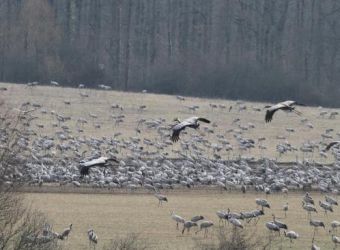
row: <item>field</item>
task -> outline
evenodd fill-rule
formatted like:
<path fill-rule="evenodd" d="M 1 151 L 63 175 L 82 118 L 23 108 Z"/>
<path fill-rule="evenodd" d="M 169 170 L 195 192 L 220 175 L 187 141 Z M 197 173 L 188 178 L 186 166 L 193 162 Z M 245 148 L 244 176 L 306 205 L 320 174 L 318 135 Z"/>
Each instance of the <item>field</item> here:
<path fill-rule="evenodd" d="M 216 211 L 229 208 L 234 212 L 249 211 L 256 208 L 255 199 L 260 197 L 265 198 L 264 194 L 248 193 L 244 196 L 238 193 L 232 193 L 201 190 L 197 191 L 168 193 L 169 203 L 165 203 L 162 207 L 158 207 L 158 202 L 152 194 L 77 194 L 27 193 L 26 198 L 34 207 L 46 213 L 52 221 L 56 231 L 62 231 L 68 224 L 73 223 L 73 230 L 69 239 L 61 244 L 68 249 L 88 249 L 88 242 L 86 234 L 88 228 L 93 227 L 99 237 L 98 250 L 109 243 L 112 238 L 123 237 L 132 232 L 138 233 L 140 238 L 145 240 L 151 249 L 193 249 L 198 242 L 216 242 L 219 229 Z M 268 242 L 268 231 L 265 227 L 265 222 L 272 220 L 272 212 L 288 225 L 288 229 L 299 233 L 300 238 L 292 243 L 292 249 L 310 249 L 312 243 L 313 229 L 309 224 L 306 211 L 301 208 L 302 193 L 290 193 L 287 198 L 280 194 L 268 196 L 268 200 L 271 204 L 272 209 L 266 210 L 266 214 L 260 220 L 258 224 L 242 222 L 248 232 L 253 233 L 256 229 L 256 235 L 262 237 L 264 241 Z M 209 231 L 208 238 L 204 238 L 202 233 L 195 235 L 196 229 L 192 230 L 189 235 L 176 230 L 175 222 L 170 218 L 170 210 L 186 218 L 190 218 L 195 215 L 203 215 L 206 219 L 214 221 L 213 231 Z M 331 236 L 328 232 L 330 222 L 340 217 L 340 209 L 335 206 L 335 211 L 327 216 L 320 210 L 313 218 L 317 218 L 325 222 L 327 229 L 320 228 L 316 234 L 315 243 L 322 249 L 330 249 L 334 246 L 331 240 Z M 282 207 L 286 200 L 289 202 L 289 210 L 285 219 Z M 282 243 L 283 249 L 289 249 L 289 240 L 283 237 Z M 281 240 L 277 238 L 271 249 L 278 249 L 281 245 Z M 324 198 L 316 193 L 311 194 L 316 202 Z M 232 230 L 230 224 L 227 230 Z"/>
<path fill-rule="evenodd" d="M 68 127 L 72 136 L 79 138 L 90 138 L 115 137 L 122 141 L 140 139 L 145 151 L 157 151 L 155 144 L 169 140 L 170 128 L 162 139 L 157 129 L 148 127 L 147 123 L 156 121 L 169 129 L 175 117 L 183 119 L 193 115 L 207 117 L 213 124 L 205 125 L 198 131 L 188 130 L 188 134 L 181 134 L 181 143 L 197 134 L 202 134 L 211 144 L 203 151 L 207 156 L 212 157 L 215 146 L 220 144 L 219 138 L 223 136 L 234 149 L 229 153 L 223 149 L 217 153 L 224 159 L 229 158 L 235 159 L 243 156 L 259 158 L 263 157 L 274 158 L 280 161 L 310 160 L 325 163 L 332 163 L 334 159 L 330 152 L 326 158 L 321 158 L 319 152 L 328 141 L 338 139 L 338 129 L 339 117 L 329 118 L 330 112 L 340 110 L 311 107 L 297 107 L 302 113 L 301 117 L 279 111 L 274 116 L 274 120 L 267 125 L 264 121 L 264 103 L 241 102 L 237 101 L 185 97 L 185 100 L 180 100 L 175 96 L 144 93 L 133 93 L 45 86 L 30 87 L 23 85 L 0 83 L 0 88 L 7 88 L 0 91 L 0 100 L 11 110 L 20 110 L 23 103 L 29 102 L 36 107 L 32 128 L 39 137 L 48 136 L 54 137 L 63 125 Z M 137 192 L 133 193 L 100 193 L 94 194 L 92 190 L 87 193 L 86 189 L 81 190 L 85 194 L 80 194 L 78 189 L 59 190 L 61 193 L 53 193 L 54 189 L 46 187 L 45 192 L 25 192 L 27 203 L 45 213 L 51 221 L 55 230 L 59 232 L 71 223 L 74 227 L 69 240 L 61 243 L 66 249 L 88 249 L 87 229 L 93 227 L 99 237 L 98 249 L 102 249 L 112 238 L 123 237 L 132 232 L 137 233 L 151 249 L 192 249 L 200 242 L 216 242 L 219 229 L 216 211 L 230 209 L 235 212 L 248 211 L 256 209 L 255 198 L 265 197 L 263 193 L 249 193 L 245 195 L 235 192 L 220 192 L 216 189 L 184 190 L 178 189 L 166 192 L 169 202 L 162 207 L 158 207 L 158 200 L 151 194 Z M 302 193 L 291 192 L 287 198 L 278 193 L 268 196 L 272 207 L 256 226 L 245 222 L 245 230 L 250 233 L 254 232 L 266 242 L 269 235 L 264 224 L 271 219 L 272 213 L 288 224 L 289 229 L 298 232 L 300 237 L 293 245 L 292 249 L 310 249 L 313 229 L 309 224 L 306 213 L 301 206 Z M 170 217 L 171 210 L 187 219 L 199 214 L 216 224 L 206 240 L 202 234 L 195 235 L 193 231 L 188 235 L 182 235 L 175 227 L 175 223 Z M 328 233 L 330 221 L 340 218 L 340 209 L 334 206 L 335 212 L 325 216 L 317 204 L 319 213 L 312 216 L 323 220 L 327 227 L 318 231 L 315 242 L 323 249 L 332 249 L 331 235 Z M 184 148 L 185 144 L 179 143 L 173 144 L 169 143 L 161 152 L 167 152 L 170 156 L 178 157 L 178 151 Z M 237 135 L 255 140 L 255 148 L 241 151 Z M 279 155 L 277 145 L 284 142 L 291 144 L 298 150 Z M 315 145 L 313 153 L 304 154 L 299 148 L 306 142 Z M 289 241 L 277 239 L 271 249 L 277 249 L 282 245 L 285 249 L 289 248 Z M 288 217 L 284 218 L 282 207 L 287 199 L 289 203 Z M 129 154 L 128 150 L 122 149 L 116 157 L 124 160 Z M 315 201 L 323 200 L 320 194 L 312 193 Z M 58 116 L 71 118 L 63 123 L 57 120 Z M 331 129 L 326 138 L 322 136 L 326 129 Z M 81 118 L 88 120 L 86 124 L 78 123 Z M 200 106 L 194 112 L 187 107 Z M 149 146 L 145 139 L 151 140 L 154 144 Z M 137 125 L 141 119 L 145 120 L 144 124 Z M 323 117 L 319 114 L 324 111 L 328 113 Z M 295 132 L 288 132 L 287 128 L 293 128 Z M 266 138 L 264 142 L 257 141 L 262 137 Z M 267 147 L 261 150 L 260 145 Z"/>
<path fill-rule="evenodd" d="M 320 142 L 325 143 L 331 139 L 320 136 L 329 128 L 334 130 L 327 135 L 335 139 L 339 138 L 338 131 L 339 116 L 329 120 L 330 112 L 340 110 L 311 107 L 297 107 L 303 113 L 301 117 L 294 114 L 288 114 L 280 111 L 275 114 L 272 122 L 267 124 L 264 121 L 264 109 L 265 103 L 238 102 L 234 101 L 217 99 L 191 98 L 187 97 L 184 101 L 177 100 L 176 96 L 141 93 L 127 93 L 123 92 L 55 87 L 44 86 L 30 87 L 23 85 L 0 83 L 0 87 L 6 87 L 8 91 L 2 91 L 1 98 L 9 107 L 15 107 L 19 109 L 21 104 L 26 102 L 41 105 L 34 114 L 38 118 L 33 121 L 34 128 L 39 135 L 53 135 L 60 129 L 52 126 L 58 126 L 56 114 L 72 119 L 60 125 L 66 125 L 73 131 L 73 135 L 81 137 L 85 136 L 99 138 L 104 137 L 114 137 L 116 133 L 121 133 L 119 138 L 128 140 L 135 136 L 141 139 L 159 140 L 159 136 L 155 130 L 142 125 L 138 127 L 140 134 L 135 131 L 139 120 L 153 121 L 163 119 L 168 126 L 174 123 L 173 119 L 177 117 L 183 120 L 192 115 L 206 117 L 214 123 L 210 126 L 202 126 L 214 130 L 210 133 L 203 129 L 199 132 L 193 131 L 188 131 L 189 134 L 204 133 L 206 138 L 214 145 L 220 145 L 216 136 L 221 135 L 233 146 L 233 151 L 229 154 L 223 150 L 219 154 L 224 157 L 238 158 L 240 155 L 258 158 L 263 157 L 275 158 L 281 161 L 295 161 L 304 157 L 321 162 L 331 163 L 334 157 L 321 158 L 317 150 L 312 154 L 304 154 L 298 149 L 305 143 L 313 143 L 318 146 Z M 240 150 L 235 134 L 243 133 L 241 137 L 253 139 L 257 146 L 250 151 Z M 297 151 L 288 152 L 280 157 L 276 149 L 277 144 L 287 142 L 297 149 Z M 164 150 L 171 154 L 175 150 L 181 149 L 178 143 Z M 267 148 L 263 150 L 258 148 L 257 138 L 266 137 L 265 141 L 260 144 Z M 82 126 L 78 123 L 79 118 L 87 119 L 88 123 Z M 118 115 L 124 115 L 122 123 L 116 124 Z M 186 108 L 195 105 L 200 107 L 194 112 Z M 226 108 L 212 108 L 210 104 L 223 105 Z M 117 103 L 124 110 L 110 108 Z M 323 111 L 328 111 L 327 115 L 323 119 L 319 114 Z M 286 128 L 293 128 L 296 132 L 287 132 Z M 307 127 L 306 123 L 310 123 L 314 128 Z M 142 110 L 138 108 L 143 105 L 147 107 Z M 83 131 L 82 133 L 76 132 L 80 127 Z M 189 139 L 188 135 L 183 135 L 183 139 Z M 246 110 L 238 111 L 242 107 L 246 107 Z M 301 119 L 307 119 L 303 125 Z M 258 107 L 261 111 L 253 111 Z M 240 122 L 232 122 L 239 118 Z M 213 150 L 205 152 L 209 155 Z M 97 118 L 90 117 L 95 114 Z M 71 103 L 65 105 L 65 101 Z M 228 107 L 232 107 L 230 113 Z M 123 151 L 121 157 L 125 156 Z"/>

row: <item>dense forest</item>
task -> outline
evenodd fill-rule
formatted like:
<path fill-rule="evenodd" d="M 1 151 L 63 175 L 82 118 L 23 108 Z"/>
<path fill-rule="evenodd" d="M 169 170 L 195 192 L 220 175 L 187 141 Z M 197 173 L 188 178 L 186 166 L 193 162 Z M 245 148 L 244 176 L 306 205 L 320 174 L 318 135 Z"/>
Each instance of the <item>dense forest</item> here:
<path fill-rule="evenodd" d="M 110 85 L 113 89 L 139 91 L 145 89 L 151 92 L 204 96 L 213 96 L 225 98 L 276 101 L 293 98 L 308 104 L 340 106 L 340 74 L 340 1 L 335 0 L 138 0 L 0 0 L 0 81 L 17 82 L 25 83 L 31 81 L 46 83 L 53 80 L 65 85 L 76 86 L 83 83 L 88 87 L 95 87 L 99 84 Z"/>

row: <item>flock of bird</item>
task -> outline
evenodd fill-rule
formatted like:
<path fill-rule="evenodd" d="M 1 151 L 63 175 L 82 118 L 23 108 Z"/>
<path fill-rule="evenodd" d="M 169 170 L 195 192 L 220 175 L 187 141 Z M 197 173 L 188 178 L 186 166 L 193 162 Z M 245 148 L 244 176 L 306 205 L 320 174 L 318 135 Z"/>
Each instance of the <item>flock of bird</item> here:
<path fill-rule="evenodd" d="M 193 116 L 181 121 L 177 118 L 169 123 L 164 119 L 147 120 L 142 118 L 137 121 L 136 136 L 128 139 L 120 139 L 121 133 L 117 133 L 112 137 L 96 138 L 76 135 L 67 124 L 74 118 L 61 115 L 51 109 L 49 113 L 58 122 L 51 124 L 56 130 L 54 135 L 41 135 L 38 130 L 45 126 L 38 122 L 37 111 L 43 116 L 48 115 L 48 111 L 39 104 L 24 102 L 18 110 L 24 118 L 25 131 L 16 143 L 21 153 L 13 156 L 12 164 L 4 177 L 5 185 L 12 185 L 18 182 L 41 186 L 56 183 L 62 186 L 86 187 L 115 189 L 122 188 L 133 191 L 141 187 L 149 192 L 154 193 L 161 207 L 163 202 L 168 202 L 166 195 L 160 194 L 162 190 L 178 188 L 191 188 L 209 185 L 222 190 L 246 190 L 251 189 L 268 194 L 275 192 L 282 192 L 286 193 L 290 190 L 309 190 L 314 189 L 329 193 L 340 194 L 340 180 L 338 160 L 340 158 L 339 141 L 328 142 L 323 139 L 331 139 L 332 129 L 326 130 L 320 143 L 310 142 L 304 144 L 298 149 L 287 142 L 285 138 L 277 146 L 277 151 L 281 154 L 288 152 L 300 151 L 307 154 L 318 150 L 321 157 L 327 157 L 327 153 L 330 149 L 336 160 L 335 165 L 330 167 L 314 162 L 302 161 L 280 164 L 273 159 L 263 158 L 259 159 L 242 157 L 242 152 L 257 147 L 264 151 L 266 148 L 263 144 L 266 138 L 251 139 L 244 136 L 242 132 L 254 128 L 254 123 L 244 127 L 240 124 L 240 119 L 235 119 L 232 124 L 237 124 L 239 129 L 231 130 L 238 143 L 241 156 L 236 160 L 225 159 L 220 155 L 222 151 L 230 152 L 236 150 L 223 135 L 216 135 L 220 144 L 210 143 L 204 135 L 195 133 L 189 139 L 181 140 L 180 135 L 186 133 L 186 128 L 194 129 L 199 133 L 204 132 L 210 134 L 214 133 L 215 122 L 203 117 Z M 229 211 L 217 211 L 219 222 L 228 222 L 236 228 L 244 228 L 240 220 L 257 221 L 264 213 L 264 207 L 270 208 L 268 201 L 259 198 L 255 203 L 262 208 L 237 214 Z M 175 220 L 178 228 L 179 224 L 183 224 L 182 233 L 194 226 L 200 227 L 196 233 L 204 230 L 204 236 L 207 237 L 208 229 L 215 224 L 209 220 L 204 220 L 204 216 L 198 216 L 186 221 L 180 216 L 172 213 L 171 218 Z M 285 101 L 272 106 L 265 106 L 265 123 L 272 122 L 275 113 L 280 110 L 302 116 L 301 112 L 295 109 L 301 103 L 293 101 Z M 285 228 L 284 235 L 292 241 L 300 236 L 293 231 L 287 231 L 287 226 L 277 220 L 273 214 L 273 220 L 265 224 L 269 231 L 279 231 Z M 62 240 L 67 238 L 72 228 L 72 224 L 59 235 L 48 227 L 42 235 L 52 236 Z M 110 106 L 114 110 L 119 110 L 119 114 L 112 116 L 116 126 L 124 122 L 124 108 L 118 104 Z M 326 195 L 326 200 L 319 203 L 321 209 L 332 212 L 333 205 L 337 205 L 335 198 Z M 303 199 L 303 208 L 310 214 L 316 210 L 310 197 L 307 193 Z M 146 138 L 142 139 L 138 136 L 145 130 L 155 130 L 159 137 L 154 141 Z M 84 125 L 92 122 L 80 117 L 77 121 L 77 132 L 82 134 Z M 248 108 L 241 102 L 229 107 L 229 112 L 236 108 L 242 113 Z M 96 244 L 99 239 L 92 229 L 88 229 L 88 236 L 91 243 Z M 172 157 L 164 150 L 171 148 L 176 142 L 180 143 L 181 150 L 171 150 L 176 157 Z M 4 143 L 10 138 L 7 132 L 3 127 L 0 131 L 0 141 Z M 96 124 L 97 114 L 89 114 L 96 128 L 100 130 L 100 124 Z M 314 126 L 305 118 L 300 122 L 311 130 Z M 310 223 L 315 229 L 323 224 L 310 218 Z M 211 109 L 228 109 L 223 105 L 210 104 Z M 332 234 L 332 241 L 336 244 L 340 244 L 340 239 Z M 137 111 L 142 113 L 148 108 L 142 104 Z M 189 106 L 188 110 L 195 112 L 200 106 Z M 212 124 L 200 130 L 200 123 Z M 294 128 L 285 128 L 288 133 L 295 133 Z M 185 101 L 184 97 L 176 96 L 181 103 Z M 332 112 L 329 118 L 334 119 L 337 114 Z M 38 83 L 28 83 L 30 89 Z M 103 85 L 99 87 L 108 91 L 108 86 Z M 59 86 L 58 82 L 50 82 L 54 86 Z M 255 113 L 263 109 L 253 108 Z M 336 228 L 338 224 L 334 222 L 331 227 Z M 313 236 L 313 249 L 318 249 L 315 245 Z M 36 128 L 33 127 L 32 122 L 36 123 Z M 64 105 L 72 105 L 69 101 Z M 284 212 L 288 211 L 288 203 Z M 81 84 L 80 89 L 86 87 Z M 5 87 L 0 91 L 7 91 Z M 123 150 L 125 155 L 121 156 Z"/>
<path fill-rule="evenodd" d="M 33 234 L 28 236 L 28 240 L 29 240 L 38 244 L 42 244 L 50 242 L 55 239 L 62 240 L 68 240 L 69 235 L 71 234 L 72 228 L 72 224 L 71 224 L 67 227 L 60 233 L 54 231 L 52 226 L 50 224 L 46 223 L 45 223 L 44 227 L 40 230 L 39 229 Z M 87 232 L 90 248 L 94 248 L 95 250 L 95 247 L 98 242 L 98 237 L 97 235 L 91 227 Z"/>
<path fill-rule="evenodd" d="M 228 207 L 227 211 L 223 210 L 216 211 L 216 216 L 219 221 L 218 226 L 220 229 L 229 225 L 234 233 L 240 230 L 253 227 L 257 231 L 257 226 L 262 217 L 272 208 L 269 201 L 261 198 L 257 198 L 254 204 L 258 207 L 252 211 L 232 212 Z M 301 199 L 302 205 L 301 209 L 306 211 L 309 224 L 313 231 L 310 246 L 312 250 L 317 250 L 321 248 L 316 245 L 316 238 L 319 228 L 327 229 L 334 246 L 334 250 L 340 243 L 340 237 L 337 237 L 335 234 L 340 226 L 340 221 L 334 220 L 328 225 L 321 220 L 312 218 L 312 213 L 317 213 L 318 211 L 314 200 L 310 194 L 306 192 Z M 209 229 L 215 225 L 212 220 L 207 220 L 203 215 L 196 215 L 187 220 L 172 211 L 170 217 L 176 224 L 176 229 L 179 230 L 181 225 L 181 234 L 185 233 L 189 234 L 191 228 L 197 228 L 195 235 L 204 230 L 204 238 L 208 238 Z M 289 225 L 282 221 L 278 220 L 279 218 L 272 214 L 272 220 L 263 223 L 268 232 L 269 245 L 272 241 L 281 242 L 282 249 L 283 236 L 288 239 L 292 248 L 293 241 L 299 239 L 300 235 L 291 229 Z M 49 224 L 45 224 L 45 226 L 34 234 L 29 236 L 30 240 L 41 243 L 45 243 L 55 239 L 60 240 L 67 240 L 72 230 L 72 223 L 60 233 L 55 232 Z M 326 217 L 328 212 L 333 212 L 334 206 L 338 206 L 337 199 L 329 195 L 325 195 L 325 201 L 319 201 L 319 209 L 323 210 Z M 98 241 L 98 236 L 91 227 L 87 232 L 90 248 L 95 248 Z M 163 201 L 168 202 L 167 196 L 157 193 L 154 195 L 159 201 L 159 206 L 162 206 Z M 284 219 L 286 219 L 289 209 L 288 202 L 281 207 L 284 212 Z M 286 199 L 288 199 L 288 193 L 284 193 Z M 300 223 L 303 223 L 303 219 L 300 217 Z"/>
<path fill-rule="evenodd" d="M 231 212 L 228 207 L 227 211 L 222 210 L 215 212 L 219 220 L 219 227 L 226 226 L 226 222 L 232 226 L 233 230 L 241 230 L 250 226 L 251 221 L 256 226 L 261 218 L 265 213 L 265 208 L 269 210 L 271 207 L 270 203 L 265 199 L 258 198 L 254 201 L 258 207 L 257 209 L 251 211 L 235 212 Z M 302 207 L 307 213 L 307 217 L 309 221 L 309 225 L 313 228 L 313 234 L 310 245 L 312 250 L 317 250 L 321 248 L 315 244 L 317 229 L 320 227 L 326 230 L 326 225 L 323 221 L 312 218 L 311 214 L 312 212 L 317 213 L 314 200 L 308 192 L 302 197 Z M 186 220 L 182 217 L 172 212 L 171 217 L 176 223 L 176 229 L 178 230 L 180 224 L 183 224 L 182 235 L 187 230 L 188 234 L 191 227 L 199 227 L 199 230 L 195 232 L 196 234 L 204 229 L 204 237 L 208 237 L 208 229 L 214 225 L 213 221 L 205 220 L 203 215 L 195 216 L 189 220 Z M 288 225 L 280 220 L 272 213 L 272 221 L 265 222 L 265 227 L 267 228 L 269 235 L 269 243 L 271 243 L 275 235 L 273 235 L 276 231 L 278 237 L 282 236 L 279 232 L 283 231 L 283 236 L 290 240 L 290 247 L 292 247 L 293 240 L 299 239 L 300 235 L 296 232 L 292 230 L 288 230 Z M 337 199 L 329 195 L 325 195 L 325 201 L 319 201 L 319 206 L 327 216 L 327 211 L 333 212 L 333 206 L 338 206 Z M 331 239 L 334 244 L 334 250 L 340 243 L 340 237 L 334 236 L 340 226 L 340 221 L 335 220 L 330 223 L 328 232 L 331 236 Z M 288 202 L 281 207 L 285 214 L 284 218 L 286 218 L 289 207 Z M 281 240 L 281 249 L 282 247 L 282 238 Z M 299 223 L 303 223 L 301 219 Z"/>

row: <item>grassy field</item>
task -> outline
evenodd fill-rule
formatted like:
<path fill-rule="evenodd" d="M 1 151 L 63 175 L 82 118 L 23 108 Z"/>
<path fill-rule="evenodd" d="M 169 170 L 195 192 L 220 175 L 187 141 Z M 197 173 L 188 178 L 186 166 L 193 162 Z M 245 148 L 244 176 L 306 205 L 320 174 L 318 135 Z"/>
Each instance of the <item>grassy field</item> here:
<path fill-rule="evenodd" d="M 141 134 L 136 134 L 137 121 L 143 118 L 148 121 L 162 118 L 166 119 L 166 124 L 173 124 L 173 120 L 176 116 L 183 120 L 194 113 L 185 107 L 196 105 L 201 107 L 193 114 L 209 118 L 215 125 L 213 134 L 205 133 L 205 137 L 213 144 L 219 144 L 216 135 L 224 135 L 233 147 L 232 157 L 237 157 L 241 154 L 256 157 L 266 156 L 272 158 L 277 158 L 276 145 L 283 141 L 276 136 L 285 136 L 290 144 L 298 148 L 305 142 L 326 142 L 331 139 L 322 139 L 321 135 L 328 127 L 335 130 L 329 134 L 337 140 L 339 118 L 332 119 L 319 117 L 320 111 L 340 111 L 335 109 L 325 109 L 313 107 L 297 107 L 303 113 L 302 117 L 292 114 L 287 114 L 281 111 L 276 113 L 272 122 L 267 124 L 264 121 L 265 110 L 260 112 L 252 110 L 255 107 L 263 109 L 264 103 L 258 103 L 244 102 L 248 110 L 239 112 L 235 101 L 217 99 L 187 98 L 183 101 L 178 100 L 175 96 L 165 95 L 121 92 L 44 86 L 30 87 L 23 85 L 0 83 L 0 87 L 6 87 L 7 91 L 1 91 L 1 99 L 11 108 L 15 107 L 19 108 L 21 104 L 28 101 L 35 104 L 39 104 L 43 107 L 39 109 L 34 114 L 38 119 L 33 120 L 33 127 L 39 135 L 52 135 L 61 128 L 52 127 L 52 123 L 57 123 L 56 116 L 49 113 L 54 110 L 57 114 L 72 117 L 65 124 L 73 130 L 73 135 L 102 138 L 102 136 L 111 137 L 116 133 L 122 133 L 121 140 L 136 136 L 142 139 L 158 139 L 159 135 L 154 130 L 140 127 Z M 239 150 L 237 142 L 234 136 L 235 132 L 226 132 L 230 130 L 243 130 L 239 127 L 248 127 L 252 123 L 255 127 L 243 131 L 243 137 L 256 140 L 261 137 L 266 137 L 266 141 L 262 144 L 268 148 L 262 152 L 258 147 L 246 152 Z M 301 159 L 301 152 L 291 152 L 279 159 L 283 161 Z M 329 156 L 328 159 L 321 159 L 318 152 L 306 157 L 319 161 L 328 162 L 333 162 L 333 157 Z M 82 127 L 84 133 L 78 133 L 76 128 L 81 126 L 76 122 L 80 118 L 86 118 L 89 122 Z M 125 115 L 124 122 L 117 126 L 112 117 L 120 114 Z M 304 117 L 315 127 L 312 129 L 308 128 L 300 122 Z M 225 105 L 225 109 L 212 109 L 210 104 Z M 124 110 L 110 108 L 114 104 L 119 104 Z M 168 147 L 167 151 L 180 148 L 179 143 L 172 147 Z M 288 133 L 285 128 L 294 128 L 296 133 Z M 146 105 L 146 109 L 142 111 L 137 110 L 142 105 Z M 97 119 L 90 118 L 90 114 L 97 114 Z M 219 153 L 225 157 L 227 153 L 223 150 Z M 240 122 L 233 124 L 233 120 L 239 118 Z M 196 131 L 188 130 L 189 134 L 196 134 Z M 102 128 L 94 128 L 97 123 Z M 89 95 L 83 98 L 80 93 Z M 228 110 L 231 105 L 233 107 L 230 113 Z M 189 137 L 189 135 L 183 135 L 183 139 Z M 43 125 L 43 128 L 38 128 L 38 125 Z M 48 111 L 43 115 L 42 110 Z M 64 103 L 69 100 L 70 105 Z"/>
<path fill-rule="evenodd" d="M 277 158 L 276 146 L 281 140 L 276 137 L 285 135 L 289 143 L 298 148 L 305 142 L 312 141 L 318 143 L 323 140 L 321 134 L 328 128 L 335 129 L 330 134 L 337 140 L 339 118 L 331 119 L 319 117 L 322 110 L 330 112 L 335 110 L 310 107 L 298 107 L 304 113 L 302 117 L 281 112 L 276 113 L 273 121 L 269 125 L 264 122 L 264 110 L 260 112 L 254 111 L 254 107 L 262 108 L 266 104 L 245 102 L 248 110 L 239 112 L 236 101 L 196 98 L 187 98 L 183 101 L 179 101 L 176 96 L 108 91 L 41 86 L 32 88 L 22 85 L 0 83 L 0 87 L 7 87 L 6 91 L 0 92 L 0 101 L 4 101 L 9 108 L 19 108 L 22 103 L 29 102 L 43 106 L 33 114 L 38 117 L 33 122 L 33 128 L 39 136 L 52 135 L 61 130 L 59 126 L 54 128 L 53 123 L 59 124 L 52 112 L 65 116 L 70 116 L 71 120 L 65 123 L 72 131 L 74 137 L 111 137 L 116 133 L 122 133 L 121 140 L 136 136 L 143 140 L 144 138 L 158 140 L 159 136 L 155 130 L 140 126 L 141 134 L 136 134 L 137 121 L 142 118 L 148 121 L 162 118 L 166 119 L 166 124 L 172 124 L 174 117 L 184 118 L 193 115 L 188 106 L 197 105 L 201 107 L 193 114 L 208 118 L 216 125 L 208 127 L 214 129 L 214 133 L 205 133 L 205 137 L 213 144 L 218 144 L 217 135 L 224 135 L 234 147 L 232 157 L 243 155 L 259 157 L 263 156 Z M 69 240 L 61 243 L 67 249 L 88 249 L 87 229 L 93 227 L 99 237 L 98 249 L 109 243 L 110 239 L 123 237 L 132 232 L 138 233 L 152 249 L 191 249 L 200 241 L 216 242 L 219 229 L 216 211 L 230 209 L 237 212 L 256 209 L 255 200 L 260 194 L 219 193 L 210 190 L 183 192 L 178 190 L 168 193 L 169 203 L 159 208 L 156 198 L 150 194 L 100 194 L 50 193 L 25 193 L 27 202 L 47 215 L 56 230 L 60 232 L 72 222 L 74 227 Z M 313 230 L 309 224 L 306 213 L 301 206 L 301 193 L 289 194 L 288 200 L 290 207 L 288 218 L 282 220 L 287 223 L 290 229 L 299 233 L 300 237 L 293 245 L 293 249 L 310 249 Z M 208 239 L 203 239 L 203 234 L 197 235 L 193 233 L 183 235 L 175 229 L 175 224 L 170 217 L 170 211 L 174 211 L 178 214 L 188 219 L 200 213 L 216 224 Z M 267 240 L 268 234 L 264 224 L 271 219 L 271 214 L 275 213 L 278 217 L 283 217 L 282 207 L 287 199 L 281 195 L 268 196 L 273 208 L 261 219 L 257 226 L 251 224 L 245 226 L 247 231 Z M 266 137 L 264 144 L 268 149 L 262 152 L 258 148 L 245 152 L 239 150 L 234 135 L 235 131 L 251 124 L 256 127 L 243 131 L 242 137 L 256 139 Z M 325 221 L 327 225 L 326 230 L 320 229 L 315 242 L 324 249 L 331 249 L 333 245 L 328 230 L 331 221 L 340 217 L 340 209 L 335 206 L 335 212 L 326 217 L 320 209 L 316 217 Z M 290 161 L 302 158 L 302 152 L 291 152 L 279 159 L 283 161 Z M 333 162 L 333 156 L 322 160 L 316 151 L 312 157 L 316 161 Z M 116 126 L 112 116 L 125 115 L 124 122 Z M 304 117 L 315 127 L 311 130 L 301 123 Z M 83 127 L 76 123 L 79 118 L 86 118 L 89 122 Z M 225 109 L 211 109 L 211 103 L 225 105 Z M 167 148 L 167 151 L 180 148 L 180 142 Z M 289 241 L 285 238 L 282 242 L 284 249 L 289 248 Z M 182 140 L 198 132 L 188 130 L 188 135 L 183 135 Z M 112 104 L 119 104 L 124 110 L 110 108 Z M 285 128 L 295 128 L 295 133 L 288 134 Z M 323 199 L 319 194 L 313 194 L 316 202 Z M 140 105 L 146 105 L 146 110 L 138 111 Z M 126 152 L 122 151 L 118 157 L 124 159 Z M 281 244 L 279 239 L 277 245 L 271 249 L 278 249 Z M 97 119 L 90 118 L 90 114 L 97 114 Z M 76 128 L 82 128 L 84 132 L 78 133 Z M 241 119 L 239 123 L 232 123 L 237 118 Z M 227 153 L 222 151 L 221 155 L 225 158 Z M 80 93 L 89 95 L 83 98 Z M 96 128 L 96 123 L 102 127 Z M 67 100 L 71 104 L 64 104 Z M 228 111 L 231 105 L 233 110 Z M 232 128 L 234 132 L 228 132 Z"/>
<path fill-rule="evenodd" d="M 72 222 L 73 230 L 68 240 L 61 244 L 67 249 L 88 249 L 88 242 L 86 233 L 88 228 L 93 227 L 99 237 L 98 250 L 109 243 L 112 238 L 123 237 L 132 232 L 138 233 L 140 238 L 146 241 L 150 249 L 194 249 L 197 242 L 216 242 L 219 229 L 216 211 L 229 208 L 234 212 L 248 211 L 256 208 L 255 198 L 260 198 L 262 194 L 248 193 L 244 196 L 238 193 L 222 193 L 201 190 L 197 191 L 183 192 L 177 191 L 168 193 L 169 203 L 165 203 L 162 207 L 158 207 L 158 202 L 152 194 L 65 194 L 39 193 L 29 193 L 25 195 L 28 203 L 45 213 L 51 220 L 55 231 L 61 231 Z M 306 212 L 301 208 L 302 193 L 290 193 L 287 198 L 280 194 L 268 196 L 267 200 L 271 203 L 272 209 L 266 210 L 266 214 L 260 220 L 256 226 L 252 223 L 243 222 L 248 233 L 254 233 L 268 243 L 268 231 L 265 227 L 265 222 L 272 220 L 271 215 L 273 213 L 288 225 L 288 229 L 299 233 L 300 238 L 293 243 L 292 249 L 310 249 L 313 229 L 309 224 Z M 175 222 L 170 217 L 171 210 L 187 219 L 195 215 L 203 215 L 206 219 L 211 220 L 215 223 L 213 230 L 209 232 L 208 238 L 204 238 L 202 233 L 195 235 L 194 230 L 187 234 L 182 235 L 180 231 L 176 230 Z M 314 214 L 312 218 L 318 218 L 326 223 L 326 231 L 322 228 L 317 231 L 315 243 L 323 249 L 332 249 L 333 245 L 329 232 L 330 222 L 340 218 L 340 208 L 335 207 L 335 211 L 327 216 L 319 209 L 319 214 Z M 289 210 L 285 219 L 282 207 L 287 200 L 289 204 Z M 283 249 L 289 249 L 289 240 L 283 237 L 282 243 Z M 281 239 L 276 239 L 272 249 L 278 249 L 281 245 Z M 324 198 L 319 194 L 312 193 L 316 202 Z M 227 226 L 228 230 L 232 230 L 232 226 Z"/>

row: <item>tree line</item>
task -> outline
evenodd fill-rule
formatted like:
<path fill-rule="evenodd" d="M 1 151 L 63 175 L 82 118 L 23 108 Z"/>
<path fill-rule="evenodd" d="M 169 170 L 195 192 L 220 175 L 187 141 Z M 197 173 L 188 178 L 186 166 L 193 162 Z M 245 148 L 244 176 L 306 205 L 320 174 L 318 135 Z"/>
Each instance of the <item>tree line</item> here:
<path fill-rule="evenodd" d="M 25 83 L 31 81 L 48 82 L 53 79 L 65 85 L 74 86 L 84 84 L 89 87 L 105 84 L 119 90 L 138 91 L 144 89 L 154 92 L 239 99 L 274 101 L 289 99 L 297 99 L 308 104 L 340 106 L 340 99 L 336 98 L 340 93 L 339 83 L 340 79 L 340 2 L 336 0 L 202 0 L 0 0 L 0 81 L 20 82 Z"/>

